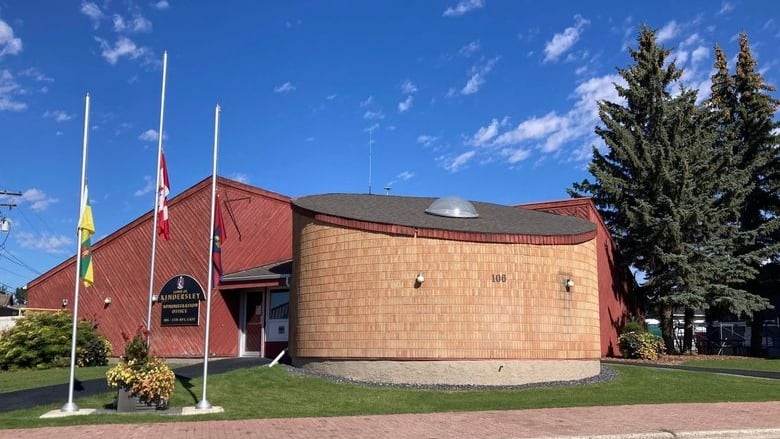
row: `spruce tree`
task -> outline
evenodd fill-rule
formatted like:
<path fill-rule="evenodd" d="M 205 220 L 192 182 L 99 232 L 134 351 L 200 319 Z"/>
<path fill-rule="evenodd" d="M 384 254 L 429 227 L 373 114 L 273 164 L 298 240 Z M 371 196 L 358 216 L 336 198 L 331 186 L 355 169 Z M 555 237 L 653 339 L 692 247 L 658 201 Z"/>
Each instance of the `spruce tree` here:
<path fill-rule="evenodd" d="M 715 73 L 712 78 L 712 94 L 708 102 L 709 107 L 717 115 L 722 151 L 730 156 L 730 166 L 727 173 L 743 184 L 744 197 L 734 197 L 739 202 L 737 220 L 743 238 L 734 252 L 735 258 L 748 264 L 748 269 L 762 279 L 774 269 L 772 265 L 777 263 L 780 204 L 778 197 L 780 168 L 778 137 L 773 131 L 779 126 L 773 119 L 779 102 L 768 94 L 776 89 L 765 82 L 756 68 L 757 64 L 751 52 L 746 33 L 740 33 L 740 48 L 735 75 L 729 76 L 725 55 L 720 47 L 716 47 Z M 746 318 L 752 322 L 752 351 L 755 355 L 760 351 L 761 311 L 769 307 L 768 299 L 762 296 L 760 281 L 749 279 L 742 290 L 713 290 L 710 301 L 717 312 L 734 314 L 737 318 Z"/>
<path fill-rule="evenodd" d="M 685 312 L 685 334 L 682 348 L 689 352 L 692 345 L 694 308 L 707 308 L 713 294 L 723 297 L 747 297 L 739 286 L 754 275 L 745 260 L 733 257 L 737 244 L 746 239 L 737 220 L 746 193 L 743 189 L 746 175 L 726 172 L 734 166 L 729 150 L 733 145 L 733 136 L 721 129 L 720 115 L 696 105 L 696 91 L 680 89 L 674 96 L 671 92 L 682 73 L 673 62 L 666 62 L 670 51 L 657 46 L 653 30 L 643 27 L 639 36 L 637 50 L 629 50 L 635 64 L 618 71 L 628 85 L 615 87 L 626 103 L 599 102 L 601 124 L 595 131 L 606 143 L 607 151 L 604 155 L 596 147 L 589 169 L 595 180 L 574 184 L 570 192 L 574 196 L 591 195 L 615 238 L 623 256 L 644 274 L 646 281 L 641 289 L 657 306 L 661 315 L 663 336 L 668 352 L 674 349 L 673 310 L 682 307 Z M 728 88 L 730 83 L 727 79 L 720 86 Z"/>

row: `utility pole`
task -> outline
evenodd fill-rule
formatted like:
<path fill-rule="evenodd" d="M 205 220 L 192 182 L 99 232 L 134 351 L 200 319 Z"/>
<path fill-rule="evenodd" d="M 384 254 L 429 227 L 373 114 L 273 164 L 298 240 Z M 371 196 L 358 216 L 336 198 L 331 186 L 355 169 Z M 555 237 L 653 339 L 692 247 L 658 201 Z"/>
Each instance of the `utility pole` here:
<path fill-rule="evenodd" d="M 0 213 L 0 232 L 8 232 L 10 228 L 10 225 L 6 217 Z M 15 192 L 3 190 L 0 189 L 0 196 L 8 196 L 21 197 L 23 193 L 19 192 Z M 8 203 L 0 203 L 0 207 L 8 207 L 10 211 L 10 209 L 17 206 L 17 204 L 10 202 Z"/>

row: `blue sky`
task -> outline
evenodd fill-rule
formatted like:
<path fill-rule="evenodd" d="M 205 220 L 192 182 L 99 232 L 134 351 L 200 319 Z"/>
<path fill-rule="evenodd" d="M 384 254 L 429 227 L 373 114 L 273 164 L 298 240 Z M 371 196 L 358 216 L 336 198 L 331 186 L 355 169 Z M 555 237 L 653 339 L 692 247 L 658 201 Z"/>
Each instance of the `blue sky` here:
<path fill-rule="evenodd" d="M 209 2 L 173 0 L 17 1 L 0 0 L 0 127 L 3 163 L 0 190 L 23 192 L 22 198 L 0 199 L 0 203 L 18 202 L 15 208 L 0 207 L 0 215 L 10 218 L 11 232 L 0 234 L 0 282 L 14 288 L 23 285 L 75 253 L 85 93 L 91 93 L 88 177 L 98 239 L 152 209 L 160 103 L 162 52 L 168 50 L 164 143 L 173 196 L 211 174 L 215 104 L 222 105 L 218 174 L 293 197 L 328 192 L 368 193 L 369 182 L 369 129 L 372 137 L 371 182 L 373 192 L 418 196 L 458 195 L 471 200 L 510 204 L 565 198 L 570 183 L 585 178 L 597 121 L 596 99 L 615 100 L 616 70 L 630 63 L 626 48 L 632 46 L 642 22 L 658 30 L 658 37 L 685 70 L 684 83 L 707 96 L 715 43 L 721 44 L 733 65 L 738 48 L 737 33 L 746 30 L 760 69 L 770 83 L 780 85 L 780 6 L 774 1 L 742 1 L 562 2 L 474 0 L 404 1 Z"/>

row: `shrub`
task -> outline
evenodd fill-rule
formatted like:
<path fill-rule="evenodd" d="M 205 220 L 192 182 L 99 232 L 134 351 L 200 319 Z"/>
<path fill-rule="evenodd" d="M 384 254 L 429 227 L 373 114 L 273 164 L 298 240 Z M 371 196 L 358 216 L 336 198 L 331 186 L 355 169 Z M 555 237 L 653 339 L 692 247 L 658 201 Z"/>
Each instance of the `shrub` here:
<path fill-rule="evenodd" d="M 148 332 L 141 325 L 133 337 L 129 338 L 126 334 L 122 334 L 126 342 L 125 349 L 125 354 L 120 360 L 118 364 L 107 371 L 106 376 L 108 385 L 113 388 L 120 388 L 139 398 L 142 402 L 159 407 L 165 407 L 173 391 L 175 384 L 175 375 L 168 365 L 162 360 L 150 355 L 148 347 Z"/>
<path fill-rule="evenodd" d="M 31 313 L 17 320 L 15 326 L 4 332 L 0 338 L 0 370 L 31 368 L 43 369 L 53 367 L 67 367 L 70 363 L 73 315 L 62 311 L 53 313 L 45 312 Z M 77 331 L 76 364 L 80 366 L 106 365 L 111 352 L 110 342 L 97 331 L 97 327 L 92 321 L 83 320 L 78 323 Z"/>
<path fill-rule="evenodd" d="M 638 333 L 642 332 L 646 332 L 646 329 L 643 323 L 635 318 L 636 317 L 632 317 L 627 321 L 626 321 L 620 333 L 636 332 Z"/>
<path fill-rule="evenodd" d="M 664 344 L 662 339 L 645 331 L 636 332 L 636 331 L 623 332 L 619 337 L 618 342 L 622 355 L 627 358 L 638 358 L 652 360 L 657 359 L 664 350 Z"/>

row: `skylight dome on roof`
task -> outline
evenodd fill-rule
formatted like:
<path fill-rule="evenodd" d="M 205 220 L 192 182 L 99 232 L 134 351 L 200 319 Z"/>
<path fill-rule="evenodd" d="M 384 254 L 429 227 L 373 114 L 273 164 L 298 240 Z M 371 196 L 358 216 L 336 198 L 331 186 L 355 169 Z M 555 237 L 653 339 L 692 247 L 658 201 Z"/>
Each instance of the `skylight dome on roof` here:
<path fill-rule="evenodd" d="M 455 196 L 447 196 L 435 200 L 425 211 L 426 213 L 439 216 L 455 218 L 476 218 L 480 216 L 473 204 L 466 200 Z"/>

